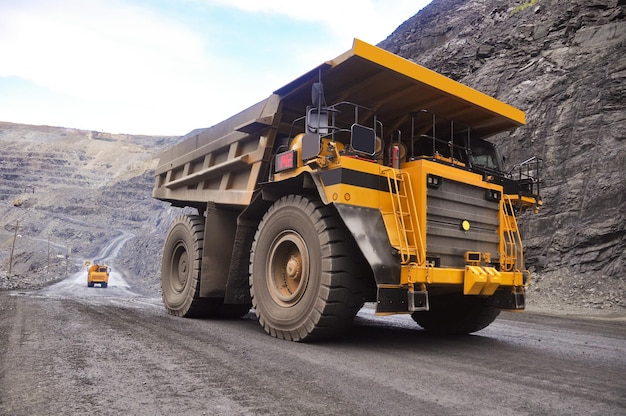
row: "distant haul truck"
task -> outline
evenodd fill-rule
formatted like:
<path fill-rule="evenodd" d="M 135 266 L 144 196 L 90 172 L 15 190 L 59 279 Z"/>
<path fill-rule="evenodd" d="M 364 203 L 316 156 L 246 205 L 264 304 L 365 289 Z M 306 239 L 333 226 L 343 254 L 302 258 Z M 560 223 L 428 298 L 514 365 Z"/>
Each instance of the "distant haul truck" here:
<path fill-rule="evenodd" d="M 169 314 L 187 317 L 241 317 L 253 307 L 261 327 L 273 337 L 297 341 L 329 338 L 343 333 L 365 302 L 375 302 L 376 315 L 409 314 L 423 329 L 443 333 L 473 333 L 491 324 L 502 309 L 523 310 L 530 276 L 524 266 L 523 249 L 515 213 L 540 207 L 540 160 L 532 157 L 506 173 L 494 146 L 486 138 L 525 124 L 524 112 L 416 64 L 356 39 L 351 50 L 311 70 L 255 105 L 210 128 L 194 130 L 160 155 L 153 197 L 177 206 L 197 208 L 197 215 L 183 215 L 174 222 L 165 240 L 161 268 L 162 297 Z"/>
<path fill-rule="evenodd" d="M 87 283 L 88 287 L 94 287 L 95 284 L 99 284 L 103 288 L 108 288 L 108 282 L 110 269 L 107 265 L 93 264 L 88 267 L 88 278 Z"/>

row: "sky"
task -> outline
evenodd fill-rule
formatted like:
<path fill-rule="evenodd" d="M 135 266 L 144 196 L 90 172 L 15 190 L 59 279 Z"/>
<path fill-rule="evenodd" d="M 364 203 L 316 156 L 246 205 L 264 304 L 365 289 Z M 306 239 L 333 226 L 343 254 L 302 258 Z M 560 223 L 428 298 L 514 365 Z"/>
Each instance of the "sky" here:
<path fill-rule="evenodd" d="M 268 97 L 273 92 L 308 71 L 350 49 L 355 37 L 372 44 L 380 43 L 401 24 L 428 4 L 431 0 L 318 0 L 314 1 L 282 0 L 0 0 L 0 121 L 38 125 L 48 125 L 116 133 L 156 135 L 183 135 L 196 128 L 211 126 Z"/>

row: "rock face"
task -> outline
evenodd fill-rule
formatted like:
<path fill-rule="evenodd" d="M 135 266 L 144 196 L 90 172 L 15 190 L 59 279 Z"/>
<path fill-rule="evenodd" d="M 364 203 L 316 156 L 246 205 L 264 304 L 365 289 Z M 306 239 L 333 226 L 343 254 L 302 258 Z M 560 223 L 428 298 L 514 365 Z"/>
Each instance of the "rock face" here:
<path fill-rule="evenodd" d="M 498 0 L 434 0 L 430 5 L 404 23 L 379 46 L 502 100 L 527 112 L 527 125 L 512 132 L 494 138 L 502 154 L 513 164 L 535 155 L 543 159 L 543 198 L 545 205 L 537 215 L 525 215 L 521 218 L 527 265 L 535 274 L 535 290 L 548 290 L 561 299 L 572 303 L 615 304 L 611 302 L 580 300 L 591 292 L 601 292 L 624 306 L 626 259 L 626 0 L 519 0 L 514 2 Z"/>

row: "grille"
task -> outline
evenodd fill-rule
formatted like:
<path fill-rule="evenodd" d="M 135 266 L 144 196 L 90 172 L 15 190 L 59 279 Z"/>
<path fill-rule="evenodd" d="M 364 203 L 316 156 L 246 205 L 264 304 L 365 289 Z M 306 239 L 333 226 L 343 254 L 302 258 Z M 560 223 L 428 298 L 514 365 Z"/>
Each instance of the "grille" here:
<path fill-rule="evenodd" d="M 465 252 L 470 251 L 487 252 L 491 254 L 493 263 L 499 263 L 499 238 L 498 234 L 499 222 L 499 202 L 489 201 L 485 198 L 485 189 L 455 181 L 444 179 L 438 188 L 427 188 L 427 216 L 426 245 L 427 257 L 436 261 L 440 267 L 465 267 Z M 469 221 L 470 227 L 469 231 L 464 231 L 461 226 L 464 220 Z"/>

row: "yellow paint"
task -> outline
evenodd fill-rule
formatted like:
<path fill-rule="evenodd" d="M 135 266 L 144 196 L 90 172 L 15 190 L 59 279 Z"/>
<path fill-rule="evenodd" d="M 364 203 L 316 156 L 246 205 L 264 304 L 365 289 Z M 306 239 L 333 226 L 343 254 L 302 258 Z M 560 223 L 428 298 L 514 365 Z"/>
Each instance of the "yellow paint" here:
<path fill-rule="evenodd" d="M 401 273 L 401 285 L 419 284 L 423 283 L 427 285 L 464 285 L 464 294 L 473 295 L 492 295 L 499 286 L 522 286 L 522 272 L 501 272 L 492 267 L 466 265 L 464 269 L 458 268 L 448 268 L 420 267 L 414 265 L 402 266 Z"/>
<path fill-rule="evenodd" d="M 401 57 L 355 38 L 351 53 L 344 54 L 332 63 L 339 63 L 351 55 L 359 56 L 418 81 L 436 88 L 441 91 L 469 102 L 505 117 L 521 125 L 526 123 L 524 112 L 485 94 Z"/>
<path fill-rule="evenodd" d="M 487 283 L 488 279 L 488 275 L 483 271 L 481 267 L 477 266 L 469 266 L 469 265 L 465 267 L 464 280 L 464 295 L 479 295 Z"/>

